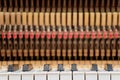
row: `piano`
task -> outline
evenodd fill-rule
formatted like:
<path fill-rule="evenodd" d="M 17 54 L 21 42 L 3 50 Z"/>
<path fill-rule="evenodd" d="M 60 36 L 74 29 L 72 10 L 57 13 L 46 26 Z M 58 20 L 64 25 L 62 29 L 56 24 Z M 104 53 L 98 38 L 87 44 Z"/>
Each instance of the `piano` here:
<path fill-rule="evenodd" d="M 120 0 L 0 0 L 0 80 L 119 80 L 120 78 Z"/>

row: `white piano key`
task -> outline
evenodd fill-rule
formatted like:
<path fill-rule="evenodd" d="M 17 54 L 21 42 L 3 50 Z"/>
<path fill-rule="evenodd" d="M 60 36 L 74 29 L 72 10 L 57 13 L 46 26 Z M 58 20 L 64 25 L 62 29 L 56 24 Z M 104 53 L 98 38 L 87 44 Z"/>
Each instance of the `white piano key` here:
<path fill-rule="evenodd" d="M 95 71 L 88 71 L 90 72 L 85 72 L 86 80 L 97 80 L 97 72 Z"/>
<path fill-rule="evenodd" d="M 101 71 L 103 72 L 98 72 L 98 80 L 110 80 L 110 72 L 106 71 Z"/>
<path fill-rule="evenodd" d="M 35 75 L 35 80 L 48 80 L 46 79 L 47 77 L 47 71 L 38 71 L 40 72 L 36 72 Z"/>
<path fill-rule="evenodd" d="M 111 74 L 111 80 L 116 80 L 120 79 L 120 71 L 112 71 Z"/>
<path fill-rule="evenodd" d="M 26 72 L 21 72 L 22 76 L 22 80 L 34 80 L 34 71 L 30 71 Z"/>
<path fill-rule="evenodd" d="M 72 80 L 72 72 L 70 71 L 64 71 L 60 72 L 60 80 Z"/>
<path fill-rule="evenodd" d="M 15 79 L 20 80 L 21 80 L 21 73 L 19 72 L 9 72 L 9 80 L 17 80 Z"/>
<path fill-rule="evenodd" d="M 6 71 L 1 71 L 0 74 L 0 80 L 8 80 L 8 72 Z"/>
<path fill-rule="evenodd" d="M 84 72 L 76 71 L 74 71 L 73 74 L 73 80 L 85 80 L 84 77 Z"/>
<path fill-rule="evenodd" d="M 48 75 L 48 80 L 59 80 L 59 72 L 57 71 L 52 71 L 48 72 L 47 77 Z"/>

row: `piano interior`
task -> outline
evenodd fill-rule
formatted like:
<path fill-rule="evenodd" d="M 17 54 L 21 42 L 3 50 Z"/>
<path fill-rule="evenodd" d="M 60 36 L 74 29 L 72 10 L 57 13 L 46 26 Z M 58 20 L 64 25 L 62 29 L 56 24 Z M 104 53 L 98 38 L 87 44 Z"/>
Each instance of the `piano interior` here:
<path fill-rule="evenodd" d="M 64 79 L 73 80 L 120 80 L 120 0 L 0 0 L 0 80 L 66 80 Z"/>

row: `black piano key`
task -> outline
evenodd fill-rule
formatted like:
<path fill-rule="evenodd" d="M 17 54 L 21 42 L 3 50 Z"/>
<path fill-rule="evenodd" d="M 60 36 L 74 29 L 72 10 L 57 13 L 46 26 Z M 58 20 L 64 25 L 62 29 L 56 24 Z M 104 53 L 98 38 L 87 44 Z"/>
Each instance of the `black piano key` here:
<path fill-rule="evenodd" d="M 58 71 L 64 71 L 63 64 L 58 64 Z"/>
<path fill-rule="evenodd" d="M 44 71 L 50 71 L 51 69 L 49 64 L 45 64 L 44 67 Z"/>
<path fill-rule="evenodd" d="M 98 67 L 97 64 L 92 64 L 91 72 L 92 71 L 98 71 Z"/>
<path fill-rule="evenodd" d="M 72 64 L 71 67 L 71 71 L 77 71 L 77 65 L 76 64 Z"/>
<path fill-rule="evenodd" d="M 31 71 L 33 68 L 32 64 L 24 64 L 23 67 L 22 71 L 25 72 L 27 71 Z"/>
<path fill-rule="evenodd" d="M 106 69 L 104 70 L 109 71 L 113 71 L 113 69 L 112 64 L 107 64 L 106 67 Z"/>
<path fill-rule="evenodd" d="M 17 64 L 10 64 L 12 65 L 8 65 L 8 72 L 13 72 L 19 70 L 19 65 Z"/>

